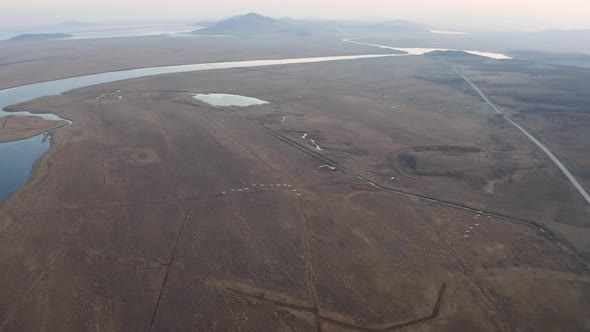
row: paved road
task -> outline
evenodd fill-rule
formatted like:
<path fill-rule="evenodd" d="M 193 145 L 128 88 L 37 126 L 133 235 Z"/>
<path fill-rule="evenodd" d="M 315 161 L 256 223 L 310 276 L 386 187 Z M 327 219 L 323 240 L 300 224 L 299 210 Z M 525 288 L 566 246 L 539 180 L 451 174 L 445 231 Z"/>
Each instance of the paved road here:
<path fill-rule="evenodd" d="M 451 66 L 445 61 L 441 59 L 446 65 L 470 85 L 494 111 L 501 115 L 510 123 L 525 135 L 547 155 L 579 192 L 589 205 L 590 203 L 590 196 L 583 187 L 560 160 L 544 145 L 526 130 L 511 119 L 504 113 L 499 110 L 487 97 L 474 83 L 461 73 Z"/>
<path fill-rule="evenodd" d="M 578 191 L 587 203 L 590 204 L 590 196 L 588 193 L 567 168 L 550 150 L 526 130 L 511 119 L 504 113 L 499 110 L 476 85 L 464 75 L 458 71 L 445 61 L 442 58 L 441 61 L 470 85 L 481 97 L 496 113 L 500 114 L 511 124 L 519 130 L 544 152 L 551 160 L 562 172 L 566 177 Z M 386 49 L 394 49 L 383 45 L 363 43 L 352 41 L 358 38 L 351 38 L 349 39 L 344 39 L 341 41 L 356 44 L 376 47 Z"/>

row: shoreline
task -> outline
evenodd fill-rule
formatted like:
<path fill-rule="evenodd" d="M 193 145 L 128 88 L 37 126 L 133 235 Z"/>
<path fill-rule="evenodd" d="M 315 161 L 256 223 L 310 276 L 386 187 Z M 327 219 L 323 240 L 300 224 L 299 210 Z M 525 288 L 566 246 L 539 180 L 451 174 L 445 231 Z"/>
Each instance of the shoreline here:
<path fill-rule="evenodd" d="M 200 63 L 191 65 L 181 66 L 148 67 L 140 70 L 133 70 L 129 72 L 109 72 L 93 75 L 56 80 L 43 83 L 39 86 L 35 84 L 26 85 L 10 89 L 0 90 L 0 94 L 8 92 L 23 90 L 24 94 L 30 94 L 24 98 L 22 93 L 18 98 L 6 102 L 18 106 L 4 105 L 2 111 L 6 114 L 19 112 L 18 105 L 42 97 L 62 94 L 68 91 L 90 86 L 121 81 L 125 81 L 139 78 L 178 73 L 227 69 L 258 67 L 295 64 L 353 60 L 391 57 L 396 55 L 388 54 L 364 54 L 366 55 L 295 58 L 275 60 L 258 60 L 206 63 Z M 12 196 L 23 189 L 29 187 L 38 177 L 36 169 L 38 162 L 44 163 L 51 154 L 54 142 L 50 140 L 50 146 L 46 153 L 33 164 L 31 173 L 22 187 L 10 194 L 0 202 L 1 206 L 6 206 Z M 50 119 L 38 119 L 43 116 L 35 116 L 35 112 L 25 111 L 28 121 L 46 121 Z M 71 121 L 53 114 L 67 123 L 49 129 L 45 128 L 42 133 L 49 133 L 57 128 L 69 125 Z M 0 144 L 10 141 L 22 140 L 25 136 L 34 137 L 40 133 L 32 133 L 13 139 L 8 139 Z M 50 83 L 65 83 L 57 89 L 45 86 Z M 84 78 L 95 81 L 85 83 Z M 127 74 L 129 75 L 112 75 L 117 73 Z M 9 114 L 2 118 L 11 117 Z M 30 120 L 36 118 L 38 120 Z"/>
<path fill-rule="evenodd" d="M 53 120 L 46 120 L 34 115 L 28 115 L 24 116 L 16 115 L 10 115 L 0 119 L 2 121 L 2 125 L 0 128 L 0 144 L 5 143 L 15 142 L 28 139 L 54 130 L 68 125 L 69 124 L 65 119 L 57 121 Z M 6 125 L 12 120 L 12 122 L 7 128 Z"/>
<path fill-rule="evenodd" d="M 56 135 L 55 128 L 39 135 L 45 134 L 49 135 L 50 144 L 49 148 L 40 158 L 35 161 L 31 170 L 31 173 L 25 184 L 0 201 L 0 221 L 2 217 L 10 217 L 11 210 L 14 206 L 9 207 L 11 204 L 21 192 L 28 189 L 32 186 L 36 185 L 41 182 L 44 177 L 46 176 L 48 168 L 48 161 L 50 157 L 52 157 L 55 152 L 55 148 L 61 144 L 61 140 Z M 3 223 L 0 227 L 0 235 L 3 230 Z M 68 125 L 66 124 L 58 128 Z"/>

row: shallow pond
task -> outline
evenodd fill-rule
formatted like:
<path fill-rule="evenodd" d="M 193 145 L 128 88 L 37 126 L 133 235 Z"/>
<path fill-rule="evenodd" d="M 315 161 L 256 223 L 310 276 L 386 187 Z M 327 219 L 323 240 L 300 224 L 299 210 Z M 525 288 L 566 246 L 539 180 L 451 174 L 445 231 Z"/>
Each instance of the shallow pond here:
<path fill-rule="evenodd" d="M 255 98 L 237 95 L 229 94 L 224 94 L 212 93 L 210 94 L 197 94 L 193 95 L 193 98 L 204 102 L 210 105 L 215 106 L 219 106 L 223 107 L 228 106 L 239 106 L 243 107 L 247 106 L 268 104 L 269 102 Z"/>

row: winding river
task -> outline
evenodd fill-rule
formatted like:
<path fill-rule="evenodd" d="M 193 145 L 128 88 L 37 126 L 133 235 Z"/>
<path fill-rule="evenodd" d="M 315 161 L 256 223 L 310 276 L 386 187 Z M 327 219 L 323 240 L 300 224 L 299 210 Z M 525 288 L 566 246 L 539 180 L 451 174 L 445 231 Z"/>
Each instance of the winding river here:
<path fill-rule="evenodd" d="M 154 67 L 117 71 L 62 79 L 32 84 L 0 90 L 0 118 L 10 115 L 32 115 L 51 120 L 70 120 L 62 119 L 54 114 L 32 114 L 28 112 L 9 112 L 3 111 L 6 107 L 45 96 L 58 95 L 73 89 L 100 84 L 155 75 L 208 70 L 240 68 L 263 66 L 284 65 L 375 58 L 398 56 L 398 54 L 378 54 L 376 55 L 364 55 L 321 57 L 269 60 L 259 60 L 226 62 Z M 35 163 L 50 147 L 49 132 L 29 138 L 13 142 L 0 143 L 0 201 L 4 199 L 24 185 L 31 175 Z"/>
<path fill-rule="evenodd" d="M 62 119 L 54 114 L 32 114 L 28 112 L 7 112 L 3 110 L 8 106 L 25 102 L 45 96 L 58 95 L 73 89 L 106 83 L 124 80 L 164 74 L 225 69 L 310 63 L 362 59 L 419 55 L 435 49 L 419 49 L 397 48 L 360 42 L 353 38 L 342 40 L 345 42 L 407 52 L 403 54 L 380 54 L 320 57 L 268 60 L 256 60 L 182 65 L 153 67 L 109 72 L 75 77 L 38 83 L 0 90 L 0 118 L 10 115 L 32 115 L 51 120 L 70 120 Z M 31 175 L 35 162 L 50 148 L 50 131 L 30 138 L 14 142 L 0 143 L 0 201 L 4 199 L 24 185 Z M 499 59 L 509 58 L 504 55 L 474 51 L 467 52 Z M 312 140 L 318 150 L 322 149 Z"/>
<path fill-rule="evenodd" d="M 457 49 L 437 48 L 416 48 L 398 47 L 382 45 L 378 44 L 366 43 L 358 41 L 361 38 L 350 38 L 341 40 L 345 42 L 359 45 L 370 46 L 382 49 L 387 49 L 397 51 L 406 52 L 402 55 L 423 55 L 435 51 L 461 51 L 479 56 L 486 57 L 498 60 L 506 60 L 512 58 L 504 54 L 472 50 Z"/>

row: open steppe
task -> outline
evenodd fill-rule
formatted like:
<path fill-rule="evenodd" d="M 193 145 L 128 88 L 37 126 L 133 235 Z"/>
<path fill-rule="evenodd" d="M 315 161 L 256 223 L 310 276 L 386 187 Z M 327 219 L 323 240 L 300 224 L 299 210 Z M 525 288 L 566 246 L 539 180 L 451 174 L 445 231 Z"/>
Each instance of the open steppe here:
<path fill-rule="evenodd" d="M 0 216 L 0 286 L 0 331 L 189 331 L 589 331 L 590 275 L 587 267 L 590 250 L 590 209 L 544 154 L 486 105 L 463 80 L 435 58 L 403 57 L 163 75 L 89 87 L 19 105 L 14 108 L 55 113 L 74 122 L 52 133 L 52 149 L 38 162 L 34 176 L 23 189 L 2 202 Z M 191 93 L 231 93 L 267 100 L 268 105 L 218 108 L 193 99 Z M 582 167 L 588 162 L 580 152 L 569 158 Z M 569 146 L 554 145 L 556 150 L 569 155 Z M 120 98 L 97 98 L 119 90 Z M 462 67 L 469 76 L 483 69 Z M 25 81 L 18 80 L 2 83 L 9 87 Z"/>

